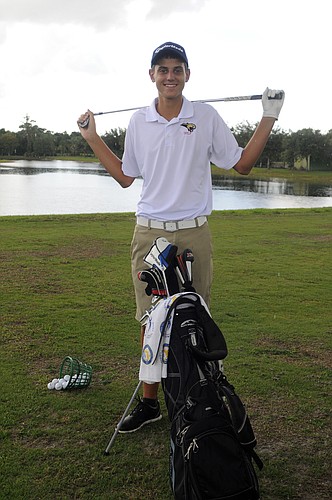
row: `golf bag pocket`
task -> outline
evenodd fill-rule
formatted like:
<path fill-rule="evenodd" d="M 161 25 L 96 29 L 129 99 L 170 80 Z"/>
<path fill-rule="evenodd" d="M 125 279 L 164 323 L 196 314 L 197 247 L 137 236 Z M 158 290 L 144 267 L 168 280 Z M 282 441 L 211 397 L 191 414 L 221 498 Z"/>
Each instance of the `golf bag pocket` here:
<path fill-rule="evenodd" d="M 197 421 L 187 425 L 182 419 L 182 426 L 174 420 L 171 433 L 170 470 L 171 486 L 175 500 L 224 500 L 228 499 L 237 500 L 255 500 L 259 499 L 258 485 L 256 475 L 250 459 L 245 452 L 239 442 L 227 415 L 222 412 L 209 414 Z"/>

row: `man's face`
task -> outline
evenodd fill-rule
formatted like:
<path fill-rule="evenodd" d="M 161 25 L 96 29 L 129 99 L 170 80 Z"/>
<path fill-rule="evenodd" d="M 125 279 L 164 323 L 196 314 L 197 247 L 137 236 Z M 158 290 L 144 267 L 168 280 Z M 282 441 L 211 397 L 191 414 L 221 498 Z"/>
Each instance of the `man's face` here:
<path fill-rule="evenodd" d="M 190 74 L 190 70 L 186 68 L 185 63 L 180 60 L 166 58 L 160 60 L 149 72 L 152 82 L 155 82 L 159 95 L 167 99 L 173 99 L 181 95 L 186 82 L 189 80 Z"/>

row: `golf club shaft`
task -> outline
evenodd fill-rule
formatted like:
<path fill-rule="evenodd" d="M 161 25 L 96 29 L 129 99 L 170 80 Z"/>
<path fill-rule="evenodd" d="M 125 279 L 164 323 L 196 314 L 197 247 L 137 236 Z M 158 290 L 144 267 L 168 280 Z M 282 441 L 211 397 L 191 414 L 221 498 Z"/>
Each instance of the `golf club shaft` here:
<path fill-rule="evenodd" d="M 131 406 L 141 386 L 142 382 L 140 380 L 127 406 L 125 411 L 122 416 L 117 426 L 116 427 L 112 437 L 104 452 L 105 455 L 109 455 L 109 451 L 113 444 L 121 426 L 130 409 Z"/>
<path fill-rule="evenodd" d="M 200 102 L 205 103 L 222 102 L 239 101 L 258 100 L 262 100 L 262 94 L 258 94 L 256 95 L 239 96 L 209 99 L 198 100 L 190 101 L 195 103 Z M 105 114 L 110 114 L 138 110 L 148 106 L 139 106 L 141 107 L 136 107 L 120 109 L 111 111 L 101 112 L 94 113 L 94 116 L 97 116 Z M 276 94 L 275 99 L 282 99 L 282 94 Z"/>

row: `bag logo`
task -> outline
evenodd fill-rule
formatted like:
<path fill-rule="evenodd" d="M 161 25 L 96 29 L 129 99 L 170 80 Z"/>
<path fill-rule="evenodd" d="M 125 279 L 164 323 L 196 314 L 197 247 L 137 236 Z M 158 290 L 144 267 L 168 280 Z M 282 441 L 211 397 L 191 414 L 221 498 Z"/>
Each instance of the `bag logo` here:
<path fill-rule="evenodd" d="M 153 353 L 151 347 L 147 344 L 143 347 L 142 354 L 142 359 L 143 363 L 147 365 L 152 363 Z"/>
<path fill-rule="evenodd" d="M 163 345 L 162 358 L 162 362 L 163 364 L 167 364 L 168 360 L 169 350 L 169 345 L 170 344 L 166 343 Z"/>

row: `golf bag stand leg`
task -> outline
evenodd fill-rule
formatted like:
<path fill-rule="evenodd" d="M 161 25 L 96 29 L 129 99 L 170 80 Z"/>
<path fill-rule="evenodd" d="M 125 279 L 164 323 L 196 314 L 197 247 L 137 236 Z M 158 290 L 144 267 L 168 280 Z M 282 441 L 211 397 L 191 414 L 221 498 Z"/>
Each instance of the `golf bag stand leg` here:
<path fill-rule="evenodd" d="M 130 409 L 131 406 L 141 386 L 142 382 L 140 380 L 127 406 L 119 422 L 116 427 L 111 439 L 107 446 L 105 450 L 104 455 L 109 455 L 109 451 L 111 448 L 115 440 L 121 426 Z"/>

